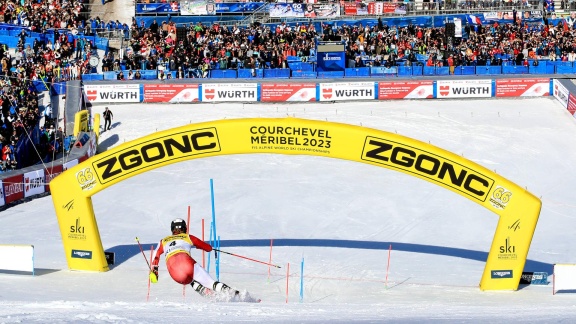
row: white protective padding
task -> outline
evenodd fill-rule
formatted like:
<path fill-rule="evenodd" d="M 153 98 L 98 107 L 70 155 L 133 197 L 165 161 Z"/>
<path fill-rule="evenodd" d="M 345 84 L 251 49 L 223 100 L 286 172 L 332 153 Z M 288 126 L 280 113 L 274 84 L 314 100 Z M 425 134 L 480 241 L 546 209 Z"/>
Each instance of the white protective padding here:
<path fill-rule="evenodd" d="M 553 270 L 553 294 L 560 290 L 576 290 L 576 264 L 555 264 Z"/>
<path fill-rule="evenodd" d="M 0 244 L 0 271 L 6 271 L 29 272 L 34 275 L 34 245 L 20 245 Z"/>

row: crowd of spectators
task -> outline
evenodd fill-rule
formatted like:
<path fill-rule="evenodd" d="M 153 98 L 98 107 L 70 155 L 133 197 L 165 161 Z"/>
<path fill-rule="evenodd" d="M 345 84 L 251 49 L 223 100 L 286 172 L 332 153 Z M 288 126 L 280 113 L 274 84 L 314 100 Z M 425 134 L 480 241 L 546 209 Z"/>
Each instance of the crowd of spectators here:
<path fill-rule="evenodd" d="M 63 80 L 73 80 L 81 78 L 81 74 L 90 72 L 90 68 L 87 63 L 89 54 L 92 52 L 92 44 L 83 37 L 74 38 L 70 33 L 61 33 L 57 30 L 54 30 L 54 43 L 49 40 L 46 42 L 35 40 L 32 45 L 25 45 L 26 34 L 22 36 L 22 41 L 16 46 L 13 62 L 13 68 L 7 67 L 6 73 L 12 74 L 13 77 L 24 78 L 29 79 L 34 81 L 39 80 L 47 83 L 56 82 Z M 23 30 L 23 34 L 27 33 Z"/>
<path fill-rule="evenodd" d="M 317 35 L 314 24 L 298 25 L 291 27 L 283 23 L 272 29 L 267 26 L 257 24 L 247 28 L 222 26 L 217 24 L 205 25 L 200 22 L 181 26 L 186 29 L 185 37 L 177 38 L 177 26 L 172 22 L 163 21 L 160 25 L 155 20 L 146 28 L 142 23 L 138 25 L 134 19 L 131 28 L 131 38 L 124 58 L 127 70 L 133 73 L 133 78 L 137 79 L 138 69 L 159 70 L 159 79 L 166 75 L 171 78 L 171 74 L 165 74 L 164 71 L 177 71 L 176 78 L 193 77 L 206 77 L 210 69 L 231 69 L 244 68 L 248 69 L 267 68 L 287 68 L 287 56 L 298 56 L 304 59 L 315 54 L 315 39 Z M 114 67 L 114 60 L 117 67 L 119 58 L 109 58 L 107 68 Z"/>
<path fill-rule="evenodd" d="M 29 27 L 32 31 L 42 33 L 52 28 L 65 29 L 75 29 L 82 28 L 84 20 L 78 18 L 85 9 L 84 0 L 75 0 L 71 1 L 67 0 L 33 1 L 31 0 L 22 1 L 10 0 L 2 0 L 0 3 L 0 16 L 3 16 L 3 22 L 15 25 Z"/>
<path fill-rule="evenodd" d="M 82 74 L 91 72 L 88 60 L 93 51 L 95 45 L 85 37 L 75 35 L 93 35 L 98 31 L 119 31 L 128 37 L 129 28 L 126 23 L 122 24 L 118 21 L 106 21 L 98 17 L 88 19 L 86 0 L 60 0 L 38 1 L 28 0 L 24 1 L 0 0 L 0 14 L 4 23 L 18 26 L 27 27 L 18 35 L 19 41 L 13 55 L 6 54 L 2 59 L 2 75 L 12 77 L 33 80 L 41 80 L 47 83 L 68 80 L 80 79 Z M 34 41 L 32 46 L 26 45 L 26 41 L 30 36 L 30 32 L 47 34 L 52 32 L 54 41 Z"/>
<path fill-rule="evenodd" d="M 90 50 L 89 42 L 76 41 L 70 34 L 75 34 L 86 27 L 82 14 L 85 10 L 84 0 L 16 1 L 4 0 L 0 2 L 0 16 L 3 23 L 25 27 L 18 36 L 17 48 L 10 49 L 4 44 L 0 44 L 0 108 L 0 172 L 12 170 L 18 166 L 17 151 L 19 139 L 31 136 L 36 126 L 40 126 L 40 139 L 36 149 L 41 158 L 58 148 L 58 131 L 53 130 L 57 127 L 51 119 L 47 119 L 46 125 L 38 125 L 41 118 L 38 93 L 32 81 L 40 81 L 46 84 L 62 79 L 79 78 L 85 67 L 84 63 Z M 54 43 L 34 41 L 32 46 L 25 44 L 31 32 L 44 33 L 54 28 Z M 62 33 L 58 30 L 68 30 L 71 33 Z"/>
<path fill-rule="evenodd" d="M 28 131 L 36 126 L 40 118 L 38 103 L 38 95 L 34 87 L 30 81 L 22 78 L 3 78 L 0 82 L 0 104 L 1 108 L 0 133 L 0 144 L 2 155 L 2 159 L 0 167 L 0 171 L 15 169 L 17 165 L 16 152 L 16 146 L 21 136 L 29 136 Z"/>
<path fill-rule="evenodd" d="M 541 24 L 531 26 L 518 24 L 465 25 L 465 33 L 470 36 L 466 39 L 454 38 L 454 43 L 448 44 L 444 27 L 434 28 L 424 28 L 411 25 L 400 28 L 380 24 L 373 26 L 341 26 L 336 31 L 328 27 L 324 30 L 324 35 L 337 34 L 346 42 L 347 67 L 381 66 L 390 67 L 400 64 L 409 65 L 415 63 L 428 66 L 476 66 L 509 64 L 526 65 L 530 59 L 537 64 L 539 59 L 574 61 L 575 35 L 570 27 Z M 418 58 L 426 57 L 425 62 Z"/>
<path fill-rule="evenodd" d="M 155 21 L 146 27 L 134 19 L 131 26 L 129 45 L 124 58 L 128 75 L 118 74 L 118 79 L 139 79 L 140 69 L 157 71 L 160 79 L 173 77 L 165 71 L 177 71 L 176 78 L 195 77 L 207 77 L 210 69 L 233 69 L 288 68 L 287 57 L 295 56 L 306 62 L 315 56 L 315 40 L 341 40 L 346 46 L 346 67 L 386 66 L 391 67 L 399 64 L 455 67 L 510 64 L 527 65 L 529 58 L 533 64 L 538 64 L 538 59 L 575 61 L 576 37 L 571 24 L 548 25 L 546 18 L 542 24 L 525 24 L 519 23 L 476 25 L 466 24 L 463 29 L 468 38 L 454 38 L 454 43 L 448 44 L 444 27 L 421 27 L 413 25 L 402 27 L 384 25 L 381 20 L 372 26 L 342 24 L 337 27 L 327 24 L 322 24 L 322 30 L 317 31 L 313 23 L 288 25 L 284 22 L 274 27 L 256 24 L 249 27 L 210 25 L 199 23 L 185 25 L 186 30 L 185 37 L 177 38 L 177 27 L 173 22 L 165 21 L 159 24 Z M 105 70 L 120 70 L 120 58 L 109 57 L 105 66 Z"/>

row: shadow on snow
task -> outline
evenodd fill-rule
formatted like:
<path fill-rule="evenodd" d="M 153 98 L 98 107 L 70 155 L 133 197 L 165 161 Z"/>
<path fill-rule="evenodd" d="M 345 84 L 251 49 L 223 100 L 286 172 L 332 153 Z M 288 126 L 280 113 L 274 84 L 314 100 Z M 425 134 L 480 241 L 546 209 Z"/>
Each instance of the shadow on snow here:
<path fill-rule="evenodd" d="M 274 239 L 273 243 L 274 247 L 285 246 L 321 247 L 362 249 L 373 250 L 388 250 L 391 244 L 393 251 L 411 252 L 431 254 L 455 257 L 473 260 L 481 262 L 485 262 L 488 256 L 487 252 L 457 248 L 438 246 L 406 243 L 345 240 L 318 239 Z M 115 265 L 110 266 L 113 268 L 134 256 L 141 253 L 140 249 L 136 243 L 129 245 L 120 245 L 109 248 L 105 251 L 115 253 Z M 266 239 L 254 239 L 252 240 L 220 240 L 220 248 L 235 247 L 270 247 L 270 240 Z M 524 271 L 543 272 L 551 273 L 554 269 L 552 264 L 527 259 Z M 150 255 L 150 247 L 156 248 L 157 243 L 152 244 L 148 243 L 142 244 L 147 259 Z"/>

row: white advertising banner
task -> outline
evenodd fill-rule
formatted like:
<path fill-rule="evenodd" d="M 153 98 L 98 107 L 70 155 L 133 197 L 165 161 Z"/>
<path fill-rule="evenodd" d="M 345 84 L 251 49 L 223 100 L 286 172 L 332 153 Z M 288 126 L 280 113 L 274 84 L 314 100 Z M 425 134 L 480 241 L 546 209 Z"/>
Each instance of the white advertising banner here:
<path fill-rule="evenodd" d="M 140 84 L 109 84 L 95 85 L 91 84 L 89 85 L 84 85 L 84 87 L 88 100 L 93 103 L 112 103 L 119 102 L 123 103 L 132 102 L 141 102 L 140 89 Z"/>
<path fill-rule="evenodd" d="M 0 255 L 2 256 L 0 259 L 0 269 L 10 271 L 21 271 L 30 272 L 34 275 L 34 245 L 20 245 L 4 244 L 0 244 Z"/>
<path fill-rule="evenodd" d="M 45 189 L 44 180 L 44 169 L 28 172 L 24 174 L 24 197 L 28 197 L 39 194 L 44 193 Z"/>
<path fill-rule="evenodd" d="M 492 86 L 492 80 L 455 80 L 451 81 L 436 81 L 437 91 L 437 98 L 487 98 L 492 96 L 493 87 Z"/>
<path fill-rule="evenodd" d="M 560 290 L 576 290 L 576 264 L 554 264 L 553 269 L 553 294 Z"/>
<path fill-rule="evenodd" d="M 553 92 L 554 97 L 562 103 L 564 107 L 567 107 L 568 105 L 569 92 L 566 88 L 566 87 L 561 84 L 558 79 L 553 79 Z"/>
<path fill-rule="evenodd" d="M 78 160 L 76 159 L 67 162 L 63 164 L 63 172 L 77 165 L 78 164 Z"/>
<path fill-rule="evenodd" d="M 202 84 L 202 101 L 207 102 L 254 102 L 258 101 L 258 85 L 255 83 L 240 83 L 218 84 L 211 84 Z"/>
<path fill-rule="evenodd" d="M 4 206 L 5 205 L 4 192 L 2 180 L 0 180 L 0 206 Z"/>
<path fill-rule="evenodd" d="M 329 101 L 352 100 L 372 100 L 377 98 L 377 96 L 374 82 L 343 82 L 341 83 L 320 83 L 319 101 Z"/>

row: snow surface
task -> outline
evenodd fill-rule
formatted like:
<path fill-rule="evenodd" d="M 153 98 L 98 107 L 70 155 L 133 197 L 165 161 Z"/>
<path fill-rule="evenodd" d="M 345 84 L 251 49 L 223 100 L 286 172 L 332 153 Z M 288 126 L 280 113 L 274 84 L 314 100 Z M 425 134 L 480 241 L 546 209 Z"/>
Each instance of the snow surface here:
<path fill-rule="evenodd" d="M 0 323 L 71 323 L 288 322 L 449 322 L 570 322 L 576 320 L 576 293 L 552 293 L 552 286 L 523 286 L 517 291 L 480 291 L 478 286 L 497 221 L 496 215 L 460 195 L 403 173 L 359 163 L 322 157 L 253 154 L 220 156 L 183 162 L 135 176 L 95 195 L 93 201 L 104 249 L 115 252 L 117 263 L 106 273 L 68 271 L 52 202 L 49 196 L 15 206 L 0 213 L 0 244 L 33 244 L 35 248 L 36 276 L 0 273 Z M 164 105 L 140 104 L 109 106 L 114 114 L 113 129 L 101 135 L 101 151 L 160 130 L 198 122 L 231 118 L 290 116 L 346 123 L 394 132 L 434 144 L 484 165 L 541 197 L 543 206 L 524 271 L 552 271 L 553 263 L 576 263 L 576 194 L 576 122 L 553 98 L 517 99 L 506 100 L 426 101 L 403 101 L 314 104 L 224 104 Z M 159 282 L 151 286 L 148 302 L 147 266 L 134 238 L 139 237 L 149 257 L 149 248 L 169 233 L 170 220 L 178 217 L 185 218 L 190 205 L 192 234 L 201 236 L 201 218 L 206 222 L 206 237 L 211 216 L 210 179 L 214 181 L 216 220 L 223 250 L 263 261 L 270 260 L 270 242 L 273 238 L 272 260 L 280 269 L 228 255 L 221 255 L 220 280 L 264 300 L 260 304 L 211 302 L 172 281 L 162 263 Z M 300 302 L 301 263 L 304 258 L 304 293 Z M 203 255 L 197 250 L 193 255 L 200 263 Z M 210 274 L 216 273 L 212 253 Z M 101 113 L 103 105 L 92 109 Z M 289 263 L 288 296 L 286 289 Z"/>

